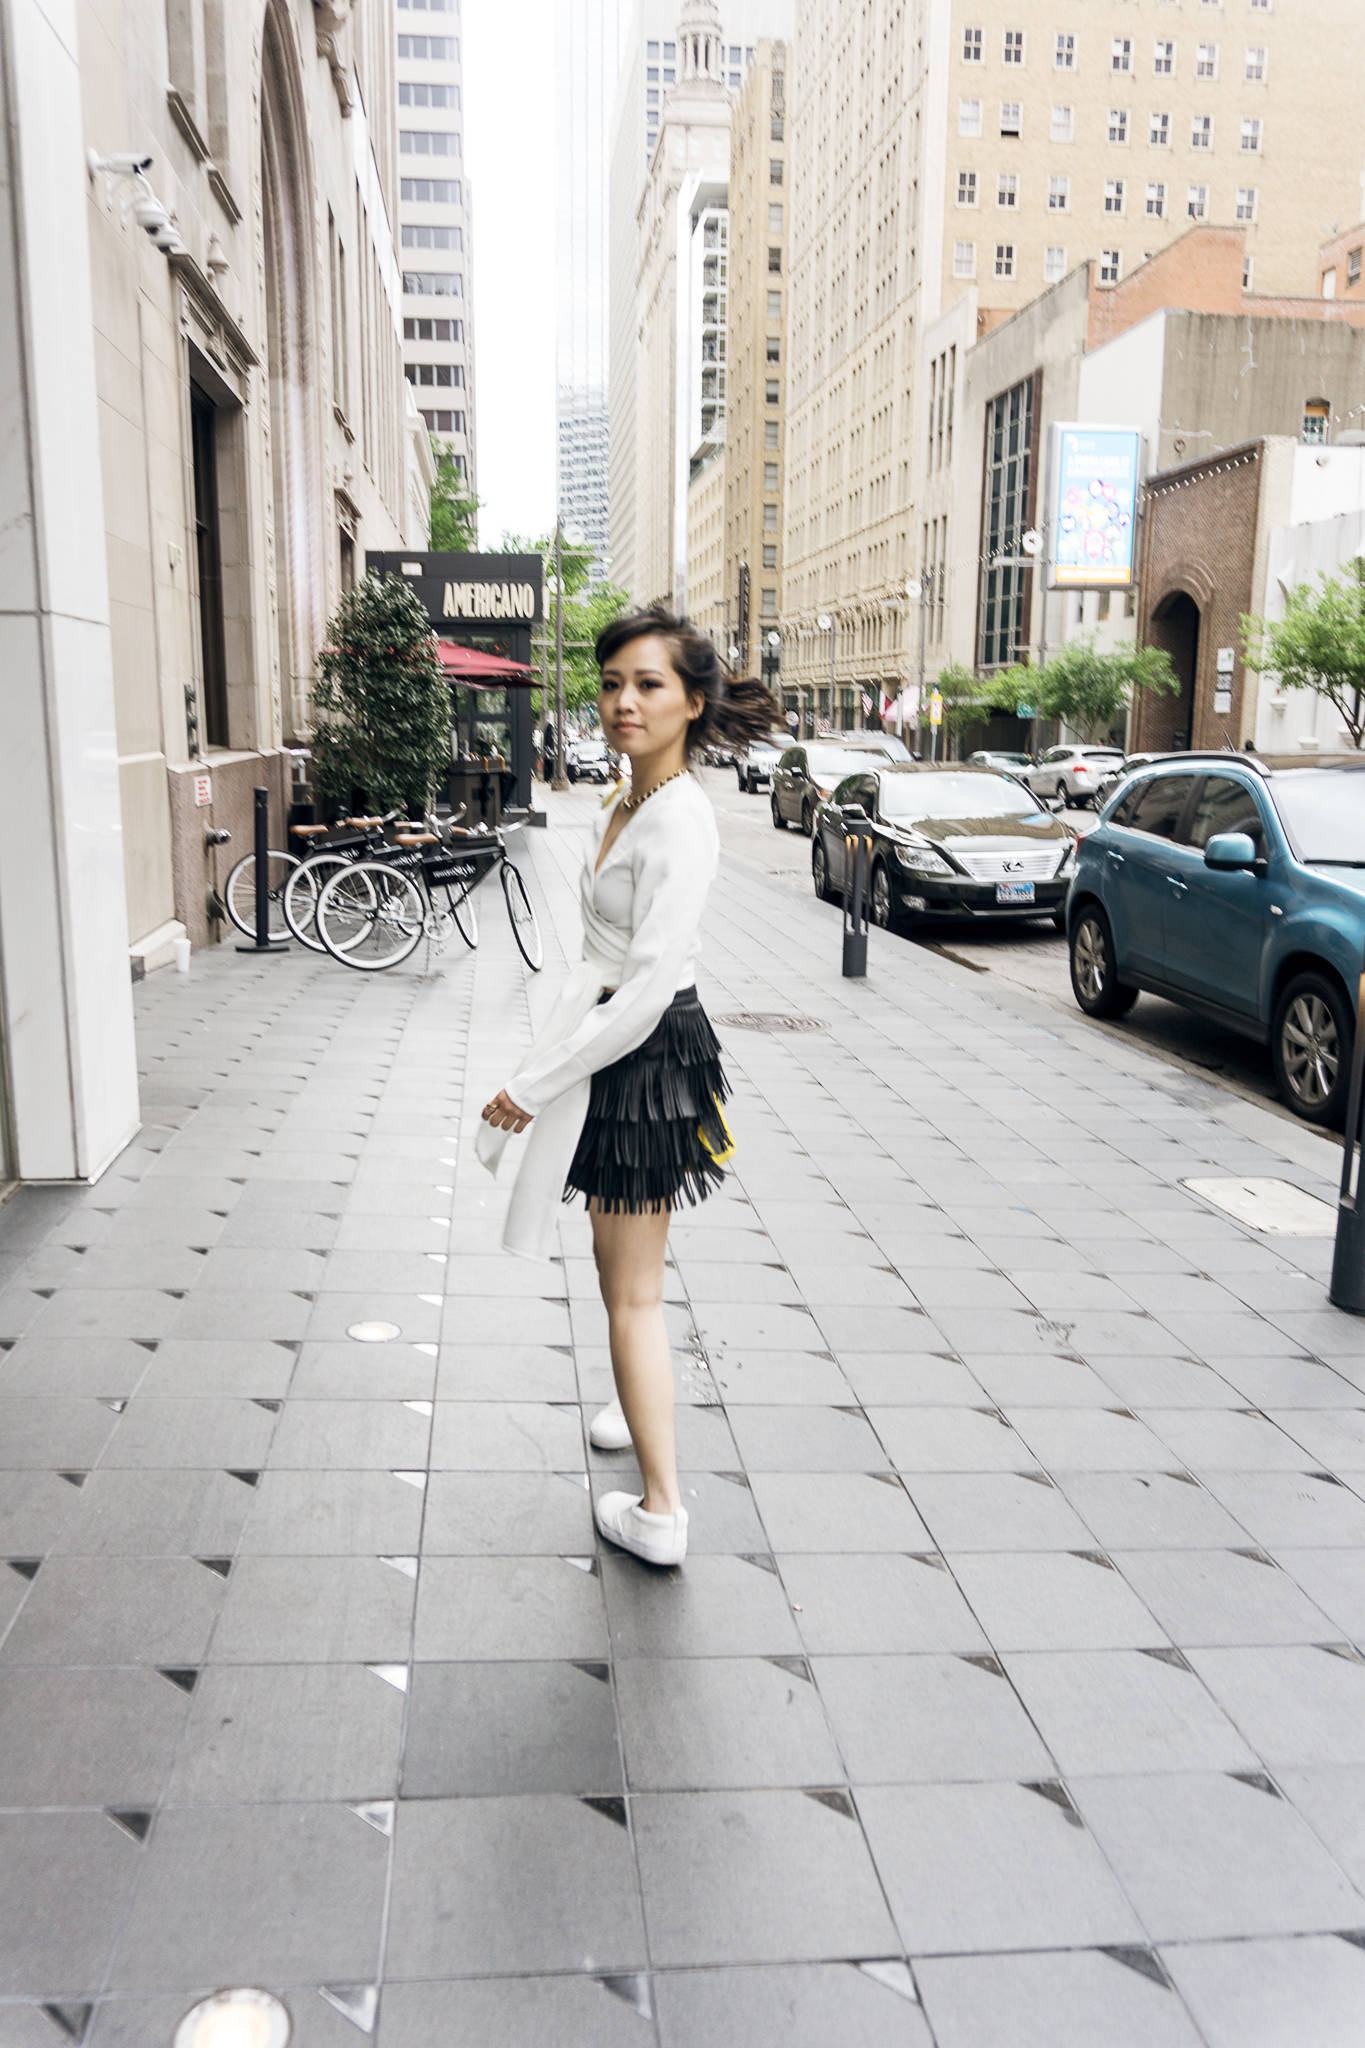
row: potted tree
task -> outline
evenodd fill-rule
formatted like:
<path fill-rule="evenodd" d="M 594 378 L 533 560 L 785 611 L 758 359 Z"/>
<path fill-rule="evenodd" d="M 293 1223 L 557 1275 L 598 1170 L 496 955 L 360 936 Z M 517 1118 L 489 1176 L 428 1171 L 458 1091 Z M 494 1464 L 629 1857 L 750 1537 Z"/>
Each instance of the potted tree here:
<path fill-rule="evenodd" d="M 400 806 L 408 817 L 420 818 L 430 806 L 450 767 L 450 693 L 435 637 L 416 594 L 400 577 L 370 574 L 342 598 L 328 628 L 328 642 L 319 655 L 311 747 L 314 788 L 328 818 L 363 809 L 381 814 Z"/>

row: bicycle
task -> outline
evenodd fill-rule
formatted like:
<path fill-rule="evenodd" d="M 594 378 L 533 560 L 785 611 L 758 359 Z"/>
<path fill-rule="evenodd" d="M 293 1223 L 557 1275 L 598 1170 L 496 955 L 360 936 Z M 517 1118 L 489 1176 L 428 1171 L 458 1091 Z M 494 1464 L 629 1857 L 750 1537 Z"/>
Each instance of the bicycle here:
<path fill-rule="evenodd" d="M 327 951 L 316 929 L 317 902 L 326 881 L 341 870 L 378 853 L 385 845 L 385 834 L 401 819 L 401 811 L 396 809 L 382 817 L 352 817 L 344 819 L 336 829 L 322 824 L 302 824 L 291 827 L 291 833 L 304 844 L 325 840 L 306 853 L 286 875 L 281 900 L 283 915 L 289 934 L 308 949 L 321 953 Z M 418 830 L 426 828 L 413 824 L 407 829 Z"/>
<path fill-rule="evenodd" d="M 497 866 L 513 938 L 524 961 L 535 972 L 543 966 L 543 939 L 523 877 L 508 855 L 504 830 L 470 833 L 454 824 L 445 831 L 399 832 L 381 857 L 349 863 L 324 883 L 317 899 L 315 925 L 326 950 L 345 965 L 373 973 L 403 963 L 425 937 L 429 951 L 443 949 L 452 927 L 472 949 L 479 939 L 472 891 L 488 872 Z"/>
<path fill-rule="evenodd" d="M 255 854 L 251 852 L 241 857 L 230 870 L 223 888 L 223 901 L 230 920 L 246 938 L 253 940 L 257 937 L 255 889 Z M 301 862 L 292 853 L 271 849 L 268 854 L 269 937 L 273 940 L 289 938 L 290 930 L 285 921 L 283 897 L 289 878 Z"/>

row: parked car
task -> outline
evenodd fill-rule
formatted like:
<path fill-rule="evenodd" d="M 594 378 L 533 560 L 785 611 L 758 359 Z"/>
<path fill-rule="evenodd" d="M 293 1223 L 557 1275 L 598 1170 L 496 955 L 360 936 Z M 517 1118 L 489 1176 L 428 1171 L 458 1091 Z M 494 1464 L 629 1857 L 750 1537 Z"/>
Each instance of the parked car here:
<path fill-rule="evenodd" d="M 1072 805 L 1084 807 L 1094 801 L 1102 777 L 1122 764 L 1124 757 L 1122 749 L 1111 747 L 1063 745 L 1048 749 L 1034 765 L 1021 772 L 1024 780 L 1035 794 L 1042 796 L 1062 796 Z"/>
<path fill-rule="evenodd" d="M 778 760 L 791 744 L 789 734 L 772 732 L 764 739 L 754 743 L 738 757 L 735 763 L 739 789 L 743 792 L 754 794 L 771 785 L 772 774 Z"/>
<path fill-rule="evenodd" d="M 779 759 L 772 776 L 771 812 L 774 828 L 782 830 L 795 823 L 806 836 L 811 836 L 816 806 L 829 796 L 837 785 L 867 759 L 892 760 L 890 748 L 901 744 L 888 734 L 886 747 L 817 740 L 790 747 Z"/>
<path fill-rule="evenodd" d="M 1024 752 L 989 750 L 980 750 L 968 755 L 967 765 L 994 768 L 1010 773 L 1016 773 L 1033 766 L 1033 756 Z"/>
<path fill-rule="evenodd" d="M 570 783 L 582 780 L 598 783 L 608 783 L 615 777 L 612 757 L 605 741 L 597 736 L 588 736 L 569 743 L 566 753 L 566 775 Z"/>
<path fill-rule="evenodd" d="M 826 743 L 853 749 L 867 749 L 883 755 L 891 761 L 909 762 L 915 758 L 903 741 L 895 734 L 887 731 L 868 728 L 859 730 L 838 732 L 826 736 Z"/>
<path fill-rule="evenodd" d="M 1220 753 L 1169 757 L 1128 777 L 1080 848 L 1068 917 L 1073 992 L 1082 1011 L 1099 1019 L 1123 1016 L 1142 990 L 1182 1004 L 1270 1047 L 1279 1092 L 1297 1116 L 1321 1124 L 1340 1123 L 1347 1098 L 1357 985 L 1365 952 L 1365 762 L 1357 755 L 1305 764 L 1301 756 L 1283 761 Z"/>
<path fill-rule="evenodd" d="M 1063 929 L 1077 836 L 1017 780 L 996 770 L 964 766 L 870 763 L 838 784 L 831 798 L 817 808 L 812 847 L 812 876 L 816 894 L 824 899 L 843 887 L 846 836 L 855 832 L 871 836 L 870 916 L 880 927 L 943 918 L 1049 917 Z"/>
<path fill-rule="evenodd" d="M 1140 753 L 1124 757 L 1110 770 L 1101 774 L 1095 800 L 1096 810 L 1106 804 L 1120 784 L 1134 770 L 1168 758 L 1164 753 Z"/>

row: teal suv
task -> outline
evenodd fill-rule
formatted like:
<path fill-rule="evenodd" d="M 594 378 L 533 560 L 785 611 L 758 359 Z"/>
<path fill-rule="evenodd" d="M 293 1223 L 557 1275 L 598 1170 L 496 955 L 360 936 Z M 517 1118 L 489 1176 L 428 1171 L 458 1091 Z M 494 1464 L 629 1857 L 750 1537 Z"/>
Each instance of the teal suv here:
<path fill-rule="evenodd" d="M 1094 1018 L 1121 1017 L 1143 990 L 1205 1013 L 1229 1029 L 1269 1044 L 1280 1094 L 1294 1112 L 1312 1123 L 1341 1123 L 1345 1109 L 1358 990 L 1365 965 L 1365 757 L 1278 761 L 1225 754 L 1168 756 L 1125 778 L 1079 849 L 1067 915 L 1072 985 L 1079 1007 Z"/>

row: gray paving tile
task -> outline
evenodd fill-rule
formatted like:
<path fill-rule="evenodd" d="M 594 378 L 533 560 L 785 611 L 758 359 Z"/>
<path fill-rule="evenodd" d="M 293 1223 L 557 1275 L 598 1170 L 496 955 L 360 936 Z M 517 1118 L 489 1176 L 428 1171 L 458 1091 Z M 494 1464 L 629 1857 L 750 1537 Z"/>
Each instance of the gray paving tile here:
<path fill-rule="evenodd" d="M 1238 1520 L 1259 1546 L 1274 1550 L 1281 1547 L 1304 1548 L 1365 1545 L 1365 1502 L 1341 1483 L 1305 1468 L 1294 1471 L 1248 1472 L 1211 1471 L 1203 1475 L 1205 1487 Z"/>
<path fill-rule="evenodd" d="M 1283 2041 L 1311 2040 L 1317 2048 L 1353 2048 L 1360 2036 L 1360 2016 L 1365 2007 L 1365 1956 L 1357 1946 L 1336 1937 L 1311 1937 L 1181 1945 L 1164 1951 L 1163 1959 L 1210 2048 L 1278 2048 Z"/>
<path fill-rule="evenodd" d="M 1318 1647 L 1277 1645 L 1242 1648 L 1192 1648 L 1188 1657 L 1200 1677 L 1272 1771 L 1291 1766 L 1304 1767 L 1365 1762 L 1365 1664 Z"/>
<path fill-rule="evenodd" d="M 835 2039 L 846 2048 L 932 2048 L 926 2020 L 913 2003 L 913 1986 L 907 1993 L 889 1986 L 851 1964 L 814 1964 L 781 1967 L 706 1969 L 658 1973 L 654 1981 L 662 2048 L 694 2048 L 697 2043 L 743 2040 L 757 2048 L 826 2048 Z"/>
<path fill-rule="evenodd" d="M 7 1668 L 0 1692 L 0 1806 L 23 1807 L 60 1806 L 154 1807 L 166 1782 L 189 1703 L 185 1693 L 153 1669 L 102 1669 L 97 1672 L 14 1666 Z"/>
<path fill-rule="evenodd" d="M 96 1399 L 51 1396 L 47 1397 L 16 1397 L 5 1401 L 0 1411 L 0 1470 L 77 1468 L 86 1469 L 97 1463 L 117 1428 L 117 1417 Z"/>
<path fill-rule="evenodd" d="M 918 1960 L 915 1967 L 927 2013 L 933 2024 L 938 2048 L 996 2048 L 1006 2040 L 1012 2048 L 1056 2048 L 1059 2043 L 1103 2043 L 1105 2048 L 1201 2048 L 1202 2038 L 1176 1992 L 1102 1949 Z"/>
<path fill-rule="evenodd" d="M 960 1361 L 934 1353 L 918 1353 L 905 1356 L 895 1353 L 857 1353 L 844 1351 L 840 1356 L 840 1365 L 856 1400 L 866 1407 L 917 1406 L 959 1407 L 985 1403 L 986 1399 L 980 1380 Z"/>
<path fill-rule="evenodd" d="M 1204 1549 L 1187 1552 L 1157 1551 L 1115 1553 L 1114 1564 L 1162 1623 L 1173 1641 L 1184 1646 L 1205 1645 L 1305 1644 L 1339 1639 L 1341 1631 L 1295 1584 L 1292 1574 L 1273 1565 L 1265 1554 Z"/>
<path fill-rule="evenodd" d="M 199 1677 L 166 1797 L 168 1806 L 221 1806 L 273 1801 L 360 1801 L 396 1795 L 404 1696 L 361 1665 L 216 1663 Z"/>
<path fill-rule="evenodd" d="M 204 1470 L 259 1469 L 265 1461 L 276 1426 L 276 1415 L 249 1399 L 203 1396 L 169 1398 L 141 1393 L 132 1400 L 110 1440 L 101 1462 L 105 1470 L 133 1469 Z"/>
<path fill-rule="evenodd" d="M 52 1544 L 54 1554 L 73 1556 L 175 1556 L 230 1555 L 234 1551 L 251 1503 L 251 1490 L 225 1471 L 96 1470 L 88 1475 L 76 1494 L 77 1507 L 64 1521 Z"/>
<path fill-rule="evenodd" d="M 1021 1436 L 999 1412 L 987 1406 L 983 1398 L 977 1406 L 872 1407 L 868 1415 L 895 1468 L 908 1476 L 936 1472 L 1014 1472 L 1035 1469 L 1039 1461 Z"/>
<path fill-rule="evenodd" d="M 1072 1794 L 1152 1940 L 1164 1943 L 1332 1930 L 1360 1926 L 1360 1897 L 1287 1801 L 1233 1776 L 1185 1772 L 1172 1775 L 1121 1776 L 1071 1780 Z"/>
<path fill-rule="evenodd" d="M 0 1904 L 6 1931 L 0 1958 L 0 1988 L 5 1994 L 78 1999 L 100 1989 L 129 1900 L 140 1875 L 143 1852 L 132 1838 L 100 1813 L 0 1813 Z"/>
<path fill-rule="evenodd" d="M 862 1786 L 1050 1776 L 1054 1764 L 1004 1673 L 957 1655 L 922 1654 L 905 1656 L 816 1657 L 814 1672 L 852 1783 Z"/>
<path fill-rule="evenodd" d="M 304 1342 L 297 1351 L 297 1367 L 287 1390 L 297 1401 L 380 1402 L 430 1401 L 436 1389 L 436 1358 L 413 1343 L 403 1342 L 371 1344 L 348 1340 L 339 1342 Z"/>
<path fill-rule="evenodd" d="M 1365 1554 L 1345 1548 L 1312 1549 L 1280 1548 L 1275 1553 L 1276 1561 L 1335 1624 L 1330 1634 L 1342 1636 L 1358 1643 L 1365 1635 Z"/>
<path fill-rule="evenodd" d="M 878 1788 L 858 1795 L 865 1828 L 908 1954 L 962 1954 L 974 1951 L 1073 1948 L 1142 1942 L 1142 1929 L 1092 1837 L 1053 1799 L 1022 1783 L 982 1783 Z"/>
<path fill-rule="evenodd" d="M 392 1323 L 400 1332 L 403 1340 L 412 1344 L 437 1342 L 442 1314 L 439 1282 L 429 1290 L 429 1300 L 414 1294 L 319 1292 L 309 1306 L 304 1326 L 289 1333 L 311 1342 L 332 1344 L 344 1341 L 350 1328 L 359 1322 L 374 1320 Z"/>
<path fill-rule="evenodd" d="M 1108 1565 L 1102 1553 L 1034 1552 L 953 1552 L 947 1560 L 954 1577 L 996 1650 L 1093 1650 L 1158 1646 L 1168 1642 L 1167 1633 L 1119 1572 Z"/>
<path fill-rule="evenodd" d="M 624 1554 L 603 1555 L 601 1567 L 613 1651 L 618 1661 L 635 1657 L 684 1658 L 796 1655 L 802 1647 L 790 1601 L 774 1572 L 740 1555 L 692 1553 L 683 1571 L 659 1572 Z"/>
<path fill-rule="evenodd" d="M 854 1401 L 851 1386 L 831 1356 L 813 1352 L 776 1353 L 771 1351 L 727 1351 L 708 1354 L 714 1384 L 729 1409 L 750 1403 L 765 1406 L 811 1403 L 825 1408 Z"/>
<path fill-rule="evenodd" d="M 1138 1650 L 1009 1653 L 1004 1660 L 1011 1680 L 1063 1772 L 1071 1776 L 1136 1771 L 1254 1770 L 1258 1758 L 1194 1672 Z"/>
<path fill-rule="evenodd" d="M 192 1559 L 162 1558 L 83 1557 L 47 1560 L 33 1582 L 22 1613 L 4 1639 L 0 1657 L 5 1663 L 85 1666 L 106 1664 L 196 1666 L 202 1663 L 222 1605 L 224 1582 Z"/>
<path fill-rule="evenodd" d="M 763 1963 L 890 1955 L 897 1951 L 897 1942 L 858 1820 L 798 1791 L 639 1794 L 631 1803 L 652 1960 L 661 1968 L 730 1962 Z"/>
<path fill-rule="evenodd" d="M 446 1301 L 439 1334 L 442 1342 L 476 1346 L 498 1346 L 514 1342 L 524 1344 L 566 1344 L 579 1334 L 577 1317 L 571 1332 L 568 1306 L 561 1300 L 535 1298 L 521 1294 L 512 1302 L 496 1296 L 463 1296 Z M 424 1329 L 420 1334 L 422 1338 L 438 1334 Z"/>
<path fill-rule="evenodd" d="M 25 1337 L 0 1358 L 0 1401 L 7 1402 L 10 1397 L 130 1397 L 137 1389 L 154 1361 L 149 1349 L 133 1340 L 117 1339 L 73 1345 L 65 1341 Z"/>
<path fill-rule="evenodd" d="M 541 1472 L 457 1474 L 436 1472 L 428 1482 L 421 1548 L 424 1556 L 441 1555 L 496 1556 L 592 1554 L 595 1544 L 588 1493 L 572 1476 Z"/>
<path fill-rule="evenodd" d="M 756 1474 L 752 1482 L 755 1500 L 773 1549 L 779 1552 L 850 1552 L 927 1550 L 933 1546 L 924 1525 L 903 1489 L 886 1477 L 863 1474 L 771 1474 Z"/>
<path fill-rule="evenodd" d="M 813 1653 L 833 1655 L 898 1654 L 917 1652 L 984 1652 L 988 1646 L 985 1636 L 949 1572 L 936 1557 L 890 1553 L 815 1555 L 787 1553 L 782 1560 L 782 1577 L 806 1648 Z"/>
<path fill-rule="evenodd" d="M 496 1794 L 618 1795 L 622 1789 L 621 1759 L 612 1689 L 605 1664 L 586 1669 L 572 1662 L 523 1661 L 423 1663 L 413 1671 L 402 1780 L 405 1800 Z"/>
<path fill-rule="evenodd" d="M 375 1556 L 240 1556 L 232 1566 L 211 1648 L 214 1664 L 318 1663 L 323 1664 L 363 1664 L 405 1662 L 409 1653 L 415 1588 L 412 1578 Z"/>
<path fill-rule="evenodd" d="M 592 1974 L 390 1984 L 385 1987 L 382 2004 L 383 2048 L 429 2048 L 438 2040 L 443 2048 L 491 2048 L 494 2043 L 542 2042 L 555 2048 L 654 2048 L 653 2021 L 604 1979 Z"/>
<path fill-rule="evenodd" d="M 389 1852 L 385 1839 L 343 1806 L 260 1806 L 185 1808 L 162 1812 L 144 1851 L 144 1871 L 118 1947 L 110 1984 L 115 1991 L 192 1990 L 237 1983 L 325 1984 L 375 1981 Z"/>
<path fill-rule="evenodd" d="M 555 1472 L 581 1468 L 584 1455 L 584 1431 L 579 1409 L 560 1409 L 548 1403 L 515 1402 L 509 1398 L 497 1402 L 438 1401 L 432 1430 L 431 1469 L 456 1472 Z"/>
<path fill-rule="evenodd" d="M 646 1965 L 645 1939 L 630 1839 L 625 1826 L 577 1798 L 542 1796 L 402 1801 L 397 1820 L 386 1974 L 390 1982 L 451 1974 L 522 1975 L 548 1971 L 634 1972 Z"/>
<path fill-rule="evenodd" d="M 402 1400 L 341 1399 L 337 1400 L 294 1398 L 287 1403 L 275 1429 L 266 1460 L 273 1470 L 403 1470 L 426 1467 L 431 1431 L 430 1416 L 405 1406 Z"/>
<path fill-rule="evenodd" d="M 964 1361 L 987 1400 L 1009 1411 L 1037 1406 L 1049 1409 L 1065 1406 L 1075 1409 L 1115 1406 L 1112 1387 L 1092 1366 L 1069 1356 L 1044 1352 L 1033 1355 L 985 1354 L 969 1351 Z"/>
<path fill-rule="evenodd" d="M 584 1568 L 590 1560 L 549 1555 L 524 1557 L 425 1557 L 418 1584 L 415 1655 L 419 1661 L 538 1659 L 602 1660 L 608 1656 L 608 1638 L 599 1575 Z"/>
<path fill-rule="evenodd" d="M 415 1553 L 422 1522 L 422 1492 L 387 1471 L 266 1471 L 248 1495 L 249 1507 L 239 1543 L 242 1555 L 378 1556 Z"/>
<path fill-rule="evenodd" d="M 995 1474 L 916 1474 L 906 1483 L 938 1547 L 946 1551 L 1023 1549 L 1029 1551 L 1091 1548 L 1093 1538 L 1062 1493 L 1040 1473 L 1035 1479 L 1018 1473 Z"/>
<path fill-rule="evenodd" d="M 572 1352 L 568 1349 L 534 1345 L 468 1346 L 457 1343 L 441 1346 L 437 1391 L 442 1401 L 525 1402 L 573 1401 L 579 1396 Z"/>
<path fill-rule="evenodd" d="M 784 1406 L 745 1405 L 737 1408 L 731 1426 L 745 1466 L 749 1472 L 852 1472 L 885 1471 L 888 1465 L 887 1453 L 862 1415 L 843 1409 L 803 1404 Z"/>
<path fill-rule="evenodd" d="M 238 1400 L 281 1399 L 289 1391 L 298 1353 L 294 1344 L 268 1340 L 238 1341 L 233 1339 L 179 1340 L 163 1340 L 150 1356 L 144 1352 L 146 1369 L 137 1392 L 156 1399 L 200 1399 Z"/>
<path fill-rule="evenodd" d="M 616 1688 L 628 1783 L 634 1791 L 647 1791 L 827 1785 L 842 1781 L 843 1769 L 814 1684 L 804 1668 L 763 1658 L 640 1658 L 621 1661 L 616 1670 Z"/>
<path fill-rule="evenodd" d="M 1166 1547 L 1181 1548 L 1229 1548 L 1247 1545 L 1251 1541 L 1246 1527 L 1191 1476 L 1167 1471 L 1146 1473 L 1061 1473 L 1057 1485 L 1093 1533 L 1078 1547 L 1088 1547 L 1094 1541 L 1107 1550 Z"/>
<path fill-rule="evenodd" d="M 1365 1893 L 1365 1768 L 1350 1764 L 1301 1770 L 1280 1768 L 1275 1775 L 1278 1785 L 1359 1890 Z"/>

